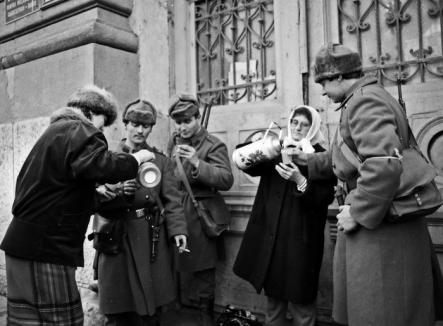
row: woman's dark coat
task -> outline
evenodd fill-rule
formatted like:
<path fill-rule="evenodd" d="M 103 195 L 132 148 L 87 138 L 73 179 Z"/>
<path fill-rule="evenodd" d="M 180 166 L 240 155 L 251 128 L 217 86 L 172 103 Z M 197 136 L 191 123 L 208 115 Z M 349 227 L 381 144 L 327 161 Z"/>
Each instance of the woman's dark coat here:
<path fill-rule="evenodd" d="M 323 255 L 324 229 L 328 206 L 333 201 L 333 186 L 336 180 L 332 176 L 331 180 L 313 182 L 308 179 L 308 186 L 304 193 L 298 192 L 296 183 L 283 179 L 275 169 L 275 165 L 282 161 L 280 156 L 278 159 L 244 171 L 252 176 L 261 176 L 259 186 L 250 217 L 238 255 L 233 268 L 235 274 L 250 282 L 259 293 L 263 288 L 266 295 L 281 300 L 285 300 L 301 304 L 311 304 L 315 299 L 317 294 L 319 273 Z M 319 145 L 315 145 L 316 152 L 323 150 Z M 302 168 L 301 172 L 306 175 L 306 170 Z"/>
<path fill-rule="evenodd" d="M 135 177 L 139 165 L 135 158 L 125 153 L 114 153 L 109 151 L 105 137 L 90 121 L 69 107 L 57 110 L 51 118 L 51 124 L 37 141 L 25 161 L 17 178 L 15 199 L 12 208 L 13 218 L 0 247 L 6 254 L 24 259 L 73 266 L 84 266 L 83 245 L 85 234 L 95 203 L 95 183 L 115 182 Z"/>
<path fill-rule="evenodd" d="M 98 277 L 100 310 L 105 314 L 112 314 L 133 311 L 140 315 L 154 315 L 156 308 L 174 300 L 177 293 L 173 277 L 171 250 L 177 251 L 175 247 L 174 235 L 188 235 L 183 209 L 181 205 L 182 194 L 178 189 L 178 182 L 173 173 L 173 169 L 170 159 L 159 152 L 155 152 L 155 158 L 152 162 L 160 169 L 162 177 L 160 182 L 156 187 L 149 189 L 140 186 L 132 200 L 126 196 L 118 197 L 112 201 L 104 204 L 100 212 L 104 216 L 118 217 L 125 219 L 126 232 L 123 242 L 122 252 L 116 255 L 110 255 L 100 254 L 98 261 Z M 148 206 L 145 198 L 146 194 L 152 199 L 154 192 L 158 195 L 165 209 L 164 219 L 160 226 L 160 234 L 156 262 L 150 262 L 151 244 L 151 234 L 149 230 L 149 225 L 145 218 L 135 219 L 132 211 Z M 121 151 L 126 146 L 122 142 L 118 150 Z M 155 151 L 148 146 L 144 147 L 149 150 Z"/>
<path fill-rule="evenodd" d="M 219 223 L 224 223 L 228 224 L 230 220 L 230 214 L 222 196 L 218 191 L 221 190 L 229 190 L 233 183 L 233 177 L 231 169 L 226 145 L 217 138 L 211 135 L 202 127 L 189 141 L 189 145 L 195 148 L 200 161 L 198 169 L 194 169 L 187 160 L 183 160 L 183 167 L 195 197 L 199 201 L 209 210 L 213 218 Z M 190 253 L 177 256 L 177 271 L 186 272 L 199 271 L 216 267 L 218 255 L 218 246 L 223 246 L 222 237 L 214 238 L 208 238 L 201 227 L 200 221 L 191 200 L 182 183 L 181 188 L 185 194 L 183 200 L 183 205 L 188 225 L 189 237 L 188 241 Z M 173 154 L 176 138 L 174 137 L 172 142 L 168 145 L 169 153 Z M 177 169 L 175 166 L 175 175 L 180 176 Z"/>

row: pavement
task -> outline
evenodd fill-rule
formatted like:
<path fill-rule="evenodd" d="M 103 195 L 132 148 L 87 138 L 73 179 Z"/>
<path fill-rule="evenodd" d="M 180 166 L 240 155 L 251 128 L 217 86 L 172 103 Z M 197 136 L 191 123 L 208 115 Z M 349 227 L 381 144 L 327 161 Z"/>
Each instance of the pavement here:
<path fill-rule="evenodd" d="M 163 314 L 161 326 L 197 326 L 198 311 L 196 309 L 188 308 L 183 308 L 179 310 L 169 310 Z M 82 295 L 82 299 L 85 316 L 84 326 L 100 326 L 104 325 L 104 318 L 98 311 L 98 303 L 96 294 L 88 292 L 90 290 L 80 289 Z M 6 299 L 4 296 L 0 296 L 0 326 L 6 326 Z"/>

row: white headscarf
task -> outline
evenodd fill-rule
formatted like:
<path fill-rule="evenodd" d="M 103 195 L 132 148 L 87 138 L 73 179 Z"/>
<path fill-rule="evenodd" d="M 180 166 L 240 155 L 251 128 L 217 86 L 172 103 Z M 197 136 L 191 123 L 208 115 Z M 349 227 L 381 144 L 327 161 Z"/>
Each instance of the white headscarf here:
<path fill-rule="evenodd" d="M 306 153 L 312 153 L 315 151 L 312 145 L 324 142 L 325 140 L 324 136 L 320 129 L 321 125 L 321 119 L 319 113 L 313 107 L 305 105 L 301 105 L 291 109 L 288 121 L 288 136 L 284 140 L 283 147 L 294 146 L 301 147 L 302 151 Z M 312 123 L 310 128 L 305 137 L 299 141 L 295 141 L 292 137 L 291 128 L 291 121 L 297 112 L 297 111 L 302 108 L 308 109 L 311 114 L 312 119 Z"/>

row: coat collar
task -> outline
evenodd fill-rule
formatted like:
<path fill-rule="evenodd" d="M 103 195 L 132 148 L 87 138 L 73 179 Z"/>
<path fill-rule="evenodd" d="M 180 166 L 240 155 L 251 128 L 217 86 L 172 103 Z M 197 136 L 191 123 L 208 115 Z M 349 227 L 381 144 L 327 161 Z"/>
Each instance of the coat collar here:
<path fill-rule="evenodd" d="M 51 124 L 60 120 L 66 119 L 71 120 L 75 120 L 84 122 L 92 125 L 92 122 L 88 119 L 82 114 L 80 109 L 69 107 L 63 107 L 53 112 L 50 118 L 50 122 Z"/>
<path fill-rule="evenodd" d="M 117 151 L 128 153 L 132 153 L 137 152 L 130 147 L 126 145 L 126 138 L 124 138 L 118 143 L 117 147 Z M 145 142 L 141 145 L 140 151 L 142 149 L 146 149 L 150 151 L 152 151 L 155 149 L 151 147 Z"/>
<path fill-rule="evenodd" d="M 354 94 L 357 90 L 367 85 L 373 84 L 378 82 L 378 79 L 372 76 L 367 76 L 363 77 L 357 81 L 346 91 L 345 95 L 345 99 L 341 102 L 340 106 L 336 109 L 336 111 L 340 110 L 345 107 L 346 104 Z"/>
<path fill-rule="evenodd" d="M 208 135 L 208 134 L 207 130 L 203 127 L 201 127 L 199 131 L 190 138 L 191 146 L 193 146 L 195 148 L 199 146 Z"/>

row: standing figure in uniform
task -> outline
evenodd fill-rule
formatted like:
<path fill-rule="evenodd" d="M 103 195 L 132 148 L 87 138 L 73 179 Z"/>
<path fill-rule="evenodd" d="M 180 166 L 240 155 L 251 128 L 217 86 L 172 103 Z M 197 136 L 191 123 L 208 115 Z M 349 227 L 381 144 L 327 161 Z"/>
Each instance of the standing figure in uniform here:
<path fill-rule="evenodd" d="M 93 85 L 88 85 L 78 90 L 68 99 L 67 106 L 54 112 L 51 117 L 49 126 L 35 144 L 25 161 L 17 178 L 15 198 L 12 209 L 13 217 L 1 245 L 6 254 L 6 268 L 8 292 L 8 325 L 83 325 L 83 314 L 81 300 L 75 279 L 75 267 L 84 265 L 83 244 L 87 227 L 95 208 L 95 183 L 115 182 L 136 177 L 139 163 L 153 159 L 155 154 L 146 150 L 133 154 L 108 152 L 107 142 L 102 132 L 103 127 L 113 123 L 117 115 L 117 103 L 112 94 Z"/>
<path fill-rule="evenodd" d="M 328 44 L 320 49 L 315 60 L 315 81 L 323 86 L 323 94 L 339 105 L 341 115 L 338 130 L 329 152 L 310 154 L 298 152 L 296 160 L 299 164 L 307 164 L 310 177 L 317 180 L 334 174 L 347 185 L 348 193 L 337 217 L 338 234 L 334 257 L 333 278 L 334 295 L 333 310 L 333 319 L 341 324 L 355 326 L 433 326 L 437 315 L 442 313 L 443 305 L 437 305 L 435 299 L 442 295 L 436 291 L 437 281 L 442 279 L 437 260 L 432 259 L 432 246 L 424 216 L 397 223 L 386 221 L 386 215 L 399 185 L 400 175 L 404 173 L 398 153 L 404 149 L 398 132 L 407 129 L 407 119 L 400 104 L 371 76 L 363 77 L 360 54 L 340 44 Z M 343 150 L 342 141 L 361 159 L 360 169 L 352 164 Z"/>
<path fill-rule="evenodd" d="M 136 179 L 130 179 L 115 185 L 101 185 L 106 188 L 101 192 L 113 200 L 103 202 L 98 213 L 105 217 L 123 219 L 125 232 L 123 238 L 121 251 L 116 254 L 107 254 L 98 252 L 98 287 L 100 309 L 107 317 L 106 325 L 119 326 L 160 326 L 160 312 L 162 306 L 176 299 L 176 290 L 173 275 L 172 258 L 170 252 L 170 247 L 179 252 L 186 248 L 187 232 L 186 222 L 181 202 L 182 195 L 178 188 L 178 182 L 174 175 L 171 160 L 146 143 L 147 138 L 156 122 L 157 111 L 149 101 L 138 100 L 129 104 L 123 112 L 123 120 L 126 130 L 126 138 L 122 139 L 117 150 L 119 152 L 135 153 L 144 149 L 155 152 L 155 158 L 152 162 L 157 166 L 161 173 L 160 182 L 152 188 L 143 187 Z"/>
<path fill-rule="evenodd" d="M 324 230 L 328 208 L 333 199 L 333 187 L 336 181 L 335 176 L 325 180 L 311 181 L 307 167 L 299 167 L 291 161 L 282 163 L 282 155 L 273 160 L 259 163 L 244 170 L 248 175 L 261 177 L 251 214 L 233 269 L 235 274 L 251 283 L 259 294 L 263 289 L 267 299 L 267 306 L 265 322 L 267 326 L 275 326 L 286 325 L 286 312 L 288 307 L 293 319 L 291 323 L 295 326 L 315 326 L 316 310 L 315 300 L 317 295 L 319 274 L 323 256 Z M 326 150 L 319 144 L 324 140 L 320 128 L 321 122 L 319 114 L 314 108 L 302 105 L 293 109 L 289 118 L 291 133 L 284 141 L 284 146 L 300 146 L 307 152 L 322 152 Z"/>
<path fill-rule="evenodd" d="M 233 183 L 233 179 L 226 145 L 207 131 L 200 123 L 199 102 L 191 95 L 176 95 L 169 109 L 169 116 L 174 120 L 176 131 L 172 138 L 168 147 L 171 156 L 176 155 L 182 160 L 185 173 L 194 195 L 209 211 L 216 222 L 228 224 L 230 217 L 228 209 L 219 191 L 229 190 Z M 218 256 L 223 249 L 223 235 L 216 238 L 210 238 L 205 234 L 189 194 L 182 185 L 185 194 L 183 204 L 188 225 L 189 237 L 188 243 L 190 252 L 186 254 L 178 255 L 177 260 L 177 268 L 180 273 L 181 285 L 187 285 L 181 289 L 184 295 L 200 307 L 200 325 L 213 325 L 213 312 L 215 285 L 215 269 Z"/>

